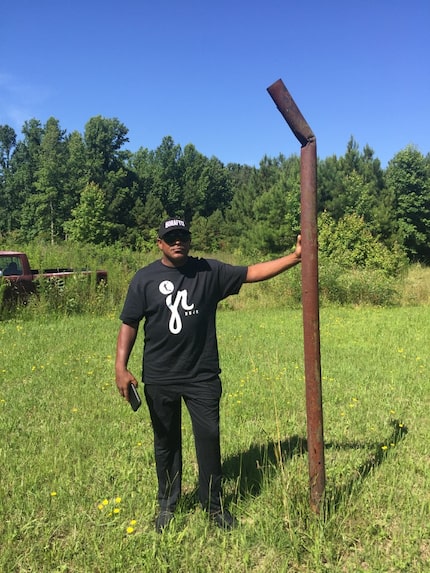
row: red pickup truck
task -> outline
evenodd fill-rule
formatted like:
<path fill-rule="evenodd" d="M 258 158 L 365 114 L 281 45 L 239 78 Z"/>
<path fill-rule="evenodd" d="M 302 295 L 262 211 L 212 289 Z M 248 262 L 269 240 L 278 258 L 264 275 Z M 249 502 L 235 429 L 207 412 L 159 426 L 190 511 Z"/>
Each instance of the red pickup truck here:
<path fill-rule="evenodd" d="M 107 271 L 99 270 L 93 272 L 85 269 L 79 271 L 68 268 L 54 268 L 41 271 L 35 270 L 31 268 L 27 255 L 23 252 L 11 251 L 0 251 L 0 284 L 5 282 L 5 288 L 3 294 L 3 301 L 23 298 L 25 299 L 29 294 L 37 292 L 37 281 L 42 278 L 51 279 L 64 279 L 69 276 L 78 275 L 85 275 L 92 276 L 95 272 L 95 279 L 97 284 L 103 281 L 107 282 Z"/>

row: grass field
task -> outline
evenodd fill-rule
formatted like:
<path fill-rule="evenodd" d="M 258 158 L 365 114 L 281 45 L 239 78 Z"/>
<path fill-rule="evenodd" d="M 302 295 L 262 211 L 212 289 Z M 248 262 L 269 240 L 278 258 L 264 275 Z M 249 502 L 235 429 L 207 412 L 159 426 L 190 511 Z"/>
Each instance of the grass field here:
<path fill-rule="evenodd" d="M 430 447 L 429 390 L 430 306 L 407 308 L 323 308 L 321 312 L 321 339 L 327 496 L 319 517 L 310 510 L 306 438 L 301 310 L 221 310 L 218 315 L 219 343 L 223 370 L 222 445 L 225 480 L 225 502 L 237 516 L 241 526 L 228 534 L 214 528 L 197 505 L 195 493 L 197 474 L 189 417 L 184 417 L 184 496 L 171 528 L 160 536 L 153 529 L 156 485 L 151 430 L 145 406 L 135 413 L 120 398 L 114 384 L 113 363 L 118 321 L 117 316 L 19 319 L 0 322 L 0 571 L 7 573 L 82 572 L 291 572 L 430 572 Z M 140 373 L 140 338 L 130 364 L 136 376 Z"/>

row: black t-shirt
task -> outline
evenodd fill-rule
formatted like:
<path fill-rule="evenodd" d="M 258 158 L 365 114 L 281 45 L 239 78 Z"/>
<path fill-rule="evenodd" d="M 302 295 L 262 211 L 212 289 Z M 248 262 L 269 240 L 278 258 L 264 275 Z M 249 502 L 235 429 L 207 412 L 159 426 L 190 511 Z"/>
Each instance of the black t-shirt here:
<path fill-rule="evenodd" d="M 136 324 L 144 318 L 143 381 L 147 384 L 165 384 L 208 379 L 220 373 L 215 323 L 215 317 L 218 302 L 230 295 L 237 294 L 246 278 L 247 267 L 230 265 L 214 260 L 189 257 L 186 264 L 181 267 L 168 267 L 158 260 L 137 271 L 130 284 L 120 319 L 127 324 Z"/>

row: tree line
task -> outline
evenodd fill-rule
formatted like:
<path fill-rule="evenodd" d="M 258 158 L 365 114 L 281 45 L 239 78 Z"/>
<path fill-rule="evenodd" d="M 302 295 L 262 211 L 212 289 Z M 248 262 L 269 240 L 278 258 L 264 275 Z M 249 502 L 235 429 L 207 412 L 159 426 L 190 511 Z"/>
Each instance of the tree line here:
<path fill-rule="evenodd" d="M 155 150 L 140 148 L 135 153 L 126 149 L 128 128 L 117 119 L 95 116 L 88 121 L 82 134 L 76 130 L 68 134 L 52 116 L 44 125 L 36 118 L 24 122 L 21 139 L 9 125 L 0 125 L 0 237 L 26 242 L 37 239 L 55 242 L 64 240 L 106 245 L 118 242 L 138 250 L 153 247 L 159 220 L 165 216 L 182 215 L 191 223 L 194 247 L 206 251 L 227 250 L 250 254 L 280 253 L 293 244 L 300 227 L 300 160 L 298 156 L 263 157 L 258 167 L 231 163 L 225 165 L 215 157 L 205 157 L 191 143 L 182 148 L 167 135 Z M 318 160 L 318 205 L 320 232 L 320 247 L 327 256 L 354 257 L 356 264 L 365 250 L 376 250 L 381 261 L 393 256 L 424 263 L 430 262 L 430 153 L 425 156 L 414 146 L 408 146 L 396 154 L 384 170 L 368 144 L 361 150 L 352 136 L 342 157 L 332 156 Z"/>

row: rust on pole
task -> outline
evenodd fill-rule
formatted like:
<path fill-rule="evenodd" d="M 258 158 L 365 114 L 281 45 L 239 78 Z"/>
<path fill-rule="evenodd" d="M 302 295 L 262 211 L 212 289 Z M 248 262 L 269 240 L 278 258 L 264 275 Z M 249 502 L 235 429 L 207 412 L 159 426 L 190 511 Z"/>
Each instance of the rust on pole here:
<path fill-rule="evenodd" d="M 278 80 L 273 84 L 267 90 L 291 129 L 301 144 L 301 190 L 302 286 L 305 379 L 306 391 L 307 435 L 311 507 L 315 512 L 319 512 L 325 488 L 325 472 L 321 373 L 318 274 L 317 197 L 317 167 L 316 138 L 282 81 Z"/>

